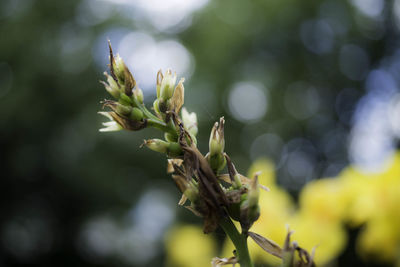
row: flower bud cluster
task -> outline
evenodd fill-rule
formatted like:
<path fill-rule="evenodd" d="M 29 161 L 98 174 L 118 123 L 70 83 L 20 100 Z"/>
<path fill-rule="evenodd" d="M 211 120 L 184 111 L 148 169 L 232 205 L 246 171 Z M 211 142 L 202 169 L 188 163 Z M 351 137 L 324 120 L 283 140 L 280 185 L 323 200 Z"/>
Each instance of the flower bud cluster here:
<path fill-rule="evenodd" d="M 226 160 L 224 154 L 225 143 L 224 134 L 224 126 L 225 122 L 224 117 L 221 117 L 219 123 L 217 121 L 214 125 L 211 131 L 209 142 L 209 152 L 206 156 L 207 159 L 210 165 L 214 172 L 218 173 L 220 171 L 224 168 L 226 164 Z"/>
<path fill-rule="evenodd" d="M 154 110 L 159 118 L 163 119 L 168 121 L 169 118 L 168 113 L 171 112 L 178 114 L 182 107 L 184 103 L 184 88 L 183 86 L 184 78 L 181 78 L 177 85 L 175 87 L 177 76 L 176 78 L 176 73 L 172 74 L 172 70 L 168 69 L 163 76 L 161 69 L 157 74 L 156 82 L 157 94 L 157 99 L 153 102 L 153 106 Z"/>
<path fill-rule="evenodd" d="M 112 111 L 99 113 L 109 119 L 99 131 L 115 131 L 123 129 L 132 130 L 138 130 L 148 127 L 156 128 L 164 132 L 164 140 L 156 138 L 145 140 L 143 146 L 157 152 L 165 154 L 169 157 L 174 181 L 182 194 L 181 205 L 188 199 L 192 202 L 188 208 L 205 219 L 205 232 L 212 231 L 216 228 L 217 219 L 225 212 L 221 212 L 221 206 L 225 206 L 227 213 L 231 218 L 240 222 L 244 231 L 247 231 L 259 215 L 258 197 L 259 193 L 258 178 L 249 179 L 239 174 L 225 152 L 225 140 L 224 131 L 225 121 L 223 117 L 212 128 L 209 141 L 209 152 L 204 158 L 196 147 L 196 136 L 198 132 L 197 117 L 194 112 L 190 113 L 183 107 L 184 99 L 183 78 L 176 84 L 177 76 L 169 69 L 163 74 L 160 70 L 157 74 L 156 85 L 157 99 L 153 102 L 154 114 L 147 110 L 143 102 L 143 93 L 138 87 L 135 80 L 125 63 L 119 55 L 114 56 L 110 44 L 110 74 L 105 73 L 107 82 L 103 82 L 106 89 L 115 100 L 104 100 L 103 105 Z M 229 187 L 223 186 L 217 178 L 224 167 L 228 166 L 227 182 L 232 185 Z M 183 158 L 187 158 L 184 166 L 183 162 Z M 210 207 L 210 201 L 216 202 Z M 187 155 L 189 149 L 193 154 Z"/>
<path fill-rule="evenodd" d="M 183 107 L 184 101 L 184 94 L 183 77 L 176 85 L 177 75 L 168 69 L 164 74 L 159 70 L 156 79 L 156 87 L 157 97 L 153 103 L 154 114 L 145 107 L 143 100 L 143 94 L 125 63 L 119 55 L 114 56 L 110 44 L 110 74 L 105 73 L 106 82 L 102 82 L 109 93 L 115 100 L 105 100 L 102 106 L 107 107 L 112 111 L 99 113 L 109 119 L 99 131 L 115 131 L 123 129 L 134 131 L 149 127 L 155 128 L 164 132 L 164 140 L 156 138 L 145 140 L 143 146 L 157 152 L 165 154 L 168 158 L 169 170 L 175 183 L 182 194 L 179 204 L 183 205 L 189 199 L 191 203 L 187 208 L 196 214 L 204 218 L 204 232 L 208 233 L 215 230 L 220 220 L 230 218 L 239 222 L 245 235 L 260 215 L 259 200 L 259 185 L 257 176 L 251 180 L 238 173 L 230 158 L 225 152 L 225 140 L 224 131 L 225 121 L 223 117 L 212 127 L 209 142 L 209 152 L 205 157 L 197 148 L 196 136 L 198 132 L 197 117 L 194 112 L 190 113 Z M 220 174 L 227 166 L 228 174 Z"/>
<path fill-rule="evenodd" d="M 148 127 L 156 128 L 164 132 L 165 140 L 157 139 L 153 139 L 145 140 L 143 145 L 154 151 L 166 154 L 170 157 L 177 157 L 182 156 L 182 149 L 178 143 L 179 127 L 180 122 L 190 134 L 190 141 L 196 144 L 195 136 L 197 133 L 197 118 L 195 113 L 189 113 L 185 108 L 182 112 L 183 119 L 177 119 L 184 102 L 184 96 L 183 77 L 176 86 L 176 74 L 169 70 L 163 75 L 160 70 L 157 74 L 157 80 L 156 84 L 157 98 L 153 104 L 155 115 L 145 107 L 143 100 L 143 92 L 137 85 L 136 81 L 121 57 L 118 54 L 114 55 L 109 42 L 109 64 L 110 72 L 105 74 L 107 80 L 102 82 L 106 90 L 115 100 L 107 100 L 103 101 L 103 107 L 108 107 L 111 111 L 98 113 L 110 119 L 102 125 L 106 127 L 99 130 L 103 132 L 110 131 L 117 131 L 123 129 L 136 131 Z"/>
<path fill-rule="evenodd" d="M 145 128 L 147 125 L 147 120 L 140 106 L 143 102 L 143 92 L 136 84 L 136 82 L 128 68 L 122 59 L 119 55 L 114 56 L 112 50 L 111 45 L 109 42 L 110 75 L 106 71 L 104 74 L 106 77 L 106 82 L 102 81 L 101 82 L 105 87 L 106 91 L 117 101 L 109 100 L 103 101 L 104 107 L 108 107 L 113 111 L 107 112 L 100 112 L 99 114 L 103 115 L 110 119 L 110 121 L 102 124 L 106 127 L 99 130 L 103 132 L 114 131 L 124 129 L 136 131 Z"/>

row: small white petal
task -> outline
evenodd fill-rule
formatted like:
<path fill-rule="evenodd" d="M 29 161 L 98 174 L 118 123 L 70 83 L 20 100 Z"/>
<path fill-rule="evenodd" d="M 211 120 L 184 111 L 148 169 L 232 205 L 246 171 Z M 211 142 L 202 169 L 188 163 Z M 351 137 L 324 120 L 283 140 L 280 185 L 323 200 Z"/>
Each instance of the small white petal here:
<path fill-rule="evenodd" d="M 115 121 L 111 121 L 102 123 L 104 125 L 102 126 L 111 127 L 117 124 Z"/>
<path fill-rule="evenodd" d="M 116 124 L 115 125 L 109 126 L 108 127 L 99 129 L 100 132 L 107 132 L 118 131 L 122 129 L 122 127 L 120 125 Z"/>
<path fill-rule="evenodd" d="M 110 112 L 99 112 L 97 113 L 106 117 L 110 120 L 113 120 L 112 116 L 108 113 Z"/>

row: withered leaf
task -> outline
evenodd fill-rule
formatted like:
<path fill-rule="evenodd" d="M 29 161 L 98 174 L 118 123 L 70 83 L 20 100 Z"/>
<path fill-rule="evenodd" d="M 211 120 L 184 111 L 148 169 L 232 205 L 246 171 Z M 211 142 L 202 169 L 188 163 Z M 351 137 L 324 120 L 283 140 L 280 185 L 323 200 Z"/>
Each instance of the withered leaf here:
<path fill-rule="evenodd" d="M 119 85 L 118 80 L 116 75 L 115 72 L 114 67 L 116 63 L 115 62 L 115 61 L 112 48 L 111 43 L 110 39 L 109 41 L 108 39 L 109 51 L 109 55 L 110 63 L 109 65 L 112 78 L 116 81 L 119 87 Z"/>
<path fill-rule="evenodd" d="M 114 120 L 125 129 L 128 130 L 135 131 L 140 130 L 147 127 L 147 120 L 145 119 L 142 121 L 138 121 L 130 120 L 130 119 L 119 116 L 118 114 L 114 112 L 112 112 L 108 113 L 112 116 L 113 120 Z"/>
<path fill-rule="evenodd" d="M 183 161 L 182 159 L 168 159 L 167 169 L 167 173 L 169 173 L 169 174 L 174 172 L 175 170 L 174 165 L 178 166 L 179 168 L 182 165 Z"/>
<path fill-rule="evenodd" d="M 172 177 L 176 185 L 180 191 L 181 192 L 183 193 L 188 187 L 188 183 L 185 177 L 184 177 L 180 175 L 172 175 Z"/>
<path fill-rule="evenodd" d="M 211 264 L 212 262 L 212 267 L 219 267 L 223 265 L 233 264 L 231 265 L 234 267 L 237 262 L 238 264 L 238 260 L 235 256 L 228 258 L 221 258 L 215 257 L 213 258 Z"/>
<path fill-rule="evenodd" d="M 183 85 L 184 79 L 182 78 L 179 82 L 175 89 L 170 101 L 171 106 L 171 110 L 177 114 L 178 114 L 180 110 L 184 103 L 184 89 Z"/>
<path fill-rule="evenodd" d="M 231 184 L 231 179 L 229 174 L 220 174 L 222 175 L 218 175 L 218 179 L 228 183 Z M 249 185 L 252 180 L 248 178 L 243 175 L 239 174 L 240 179 L 243 185 L 244 184 Z M 267 192 L 271 191 L 270 190 L 269 188 L 261 184 L 259 184 L 259 187 Z"/>
<path fill-rule="evenodd" d="M 281 247 L 271 240 L 268 239 L 260 235 L 253 232 L 248 232 L 248 235 L 263 249 L 267 252 L 277 257 L 282 258 L 282 254 L 283 252 Z"/>
<path fill-rule="evenodd" d="M 218 226 L 218 218 L 219 214 L 212 211 L 211 211 L 204 217 L 203 226 L 203 231 L 205 234 L 210 233 L 215 231 Z"/>
<path fill-rule="evenodd" d="M 132 89 L 136 86 L 136 82 L 128 68 L 124 63 L 124 68 L 125 86 L 125 93 L 127 96 L 131 96 L 133 93 Z"/>
<path fill-rule="evenodd" d="M 178 205 L 183 206 L 187 200 L 187 198 L 183 193 L 181 197 L 181 198 L 178 203 Z"/>

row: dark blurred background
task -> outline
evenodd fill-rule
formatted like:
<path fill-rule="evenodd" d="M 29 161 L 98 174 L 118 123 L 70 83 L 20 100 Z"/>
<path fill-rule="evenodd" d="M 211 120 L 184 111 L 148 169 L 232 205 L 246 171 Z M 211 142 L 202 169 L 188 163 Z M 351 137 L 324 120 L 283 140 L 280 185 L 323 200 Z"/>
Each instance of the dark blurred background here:
<path fill-rule="evenodd" d="M 144 138 L 160 137 L 159 133 L 148 129 L 138 132 L 98 133 L 103 119 L 95 113 L 102 108 L 99 102 L 108 96 L 98 81 L 104 79 L 102 72 L 107 69 L 107 38 L 126 62 L 145 94 L 145 100 L 150 106 L 154 98 L 157 69 L 172 67 L 180 77 L 185 77 L 186 108 L 197 113 L 199 121 L 199 144 L 201 151 L 206 152 L 209 133 L 213 122 L 223 115 L 226 119 L 226 148 L 241 172 L 245 173 L 252 161 L 262 156 L 269 157 L 275 164 L 279 183 L 295 197 L 304 184 L 313 179 L 337 175 L 349 162 L 370 170 L 379 170 L 383 161 L 399 147 L 400 123 L 400 45 L 400 0 L 303 1 L 287 0 L 253 0 L 249 1 L 207 0 L 131 0 L 1 0 L 0 5 L 0 163 L 1 169 L 0 266 L 163 266 L 165 255 L 162 239 L 166 230 L 177 221 L 200 222 L 176 206 L 180 196 L 165 172 L 166 165 L 164 156 L 138 147 Z M 358 257 L 350 252 L 342 256 L 342 266 L 346 265 L 346 257 Z"/>

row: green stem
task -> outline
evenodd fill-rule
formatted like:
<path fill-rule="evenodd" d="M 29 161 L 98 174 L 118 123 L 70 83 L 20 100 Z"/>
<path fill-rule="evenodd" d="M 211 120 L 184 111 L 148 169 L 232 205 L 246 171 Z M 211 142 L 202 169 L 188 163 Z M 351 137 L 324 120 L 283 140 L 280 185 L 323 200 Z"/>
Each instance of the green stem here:
<path fill-rule="evenodd" d="M 135 105 L 136 106 L 140 109 L 147 118 L 155 120 L 159 120 L 159 118 L 158 118 L 148 110 L 147 109 L 144 104 L 140 103 L 135 97 L 133 97 L 133 101 Z"/>
<path fill-rule="evenodd" d="M 229 237 L 232 241 L 236 249 L 239 258 L 239 262 L 241 267 L 254 267 L 249 254 L 247 243 L 247 236 L 242 233 L 241 235 L 233 223 L 230 218 L 222 218 L 219 222 L 219 224 L 224 231 Z"/>
<path fill-rule="evenodd" d="M 136 98 L 132 98 L 135 105 L 136 106 L 140 109 L 148 120 L 147 121 L 149 126 L 153 127 L 160 130 L 164 132 L 167 132 L 171 134 L 176 137 L 178 136 L 175 126 L 172 120 L 167 124 L 161 120 L 153 114 L 146 108 L 144 104 L 140 103 Z"/>
<path fill-rule="evenodd" d="M 171 133 L 169 134 L 177 135 L 176 131 L 175 129 L 171 129 L 171 127 L 164 122 L 158 119 L 149 118 L 147 121 L 148 125 L 154 128 L 161 130 L 161 131 Z"/>

